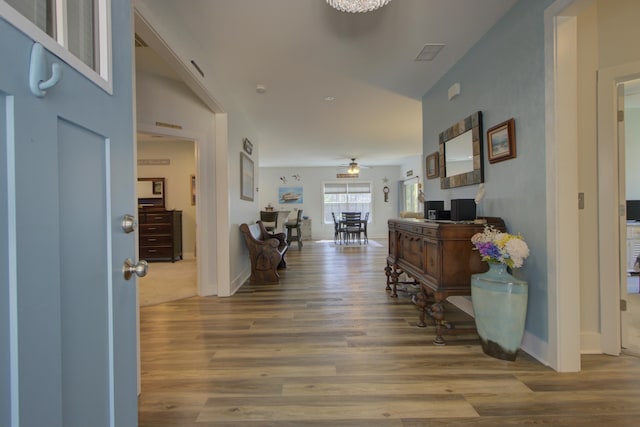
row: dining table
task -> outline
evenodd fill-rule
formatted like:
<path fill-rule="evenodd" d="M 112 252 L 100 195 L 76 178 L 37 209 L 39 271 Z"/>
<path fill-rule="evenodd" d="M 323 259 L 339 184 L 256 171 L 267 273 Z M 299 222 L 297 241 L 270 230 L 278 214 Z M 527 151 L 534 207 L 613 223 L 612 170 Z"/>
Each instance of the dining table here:
<path fill-rule="evenodd" d="M 368 215 L 362 216 L 362 212 L 342 212 L 338 221 L 338 227 L 340 243 L 350 244 L 350 237 L 357 235 L 358 243 L 362 245 L 362 236 L 364 233 L 364 242 L 367 243 L 368 239 L 366 229 L 366 224 L 368 220 Z"/>

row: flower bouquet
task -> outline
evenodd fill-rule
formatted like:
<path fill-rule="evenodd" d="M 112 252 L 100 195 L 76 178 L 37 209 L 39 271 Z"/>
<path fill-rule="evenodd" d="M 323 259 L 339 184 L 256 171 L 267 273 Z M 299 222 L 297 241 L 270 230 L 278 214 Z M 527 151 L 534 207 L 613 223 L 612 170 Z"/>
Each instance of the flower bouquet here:
<path fill-rule="evenodd" d="M 485 226 L 484 231 L 476 234 L 472 236 L 471 241 L 482 257 L 482 260 L 491 263 L 499 263 L 504 264 L 511 268 L 518 268 L 522 266 L 524 261 L 530 254 L 528 246 L 521 235 L 514 235 L 499 231 L 492 226 Z"/>

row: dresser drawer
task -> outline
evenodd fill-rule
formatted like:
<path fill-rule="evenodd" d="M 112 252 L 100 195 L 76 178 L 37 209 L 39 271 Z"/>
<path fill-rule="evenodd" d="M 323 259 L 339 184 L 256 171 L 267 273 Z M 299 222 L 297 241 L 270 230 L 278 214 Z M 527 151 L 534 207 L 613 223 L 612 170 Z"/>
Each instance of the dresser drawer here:
<path fill-rule="evenodd" d="M 139 235 L 139 243 L 141 247 L 148 246 L 167 245 L 171 245 L 173 240 L 170 234 L 164 235 Z"/>
<path fill-rule="evenodd" d="M 173 259 L 173 249 L 170 247 L 140 247 L 140 258 L 145 259 L 153 259 L 157 258 L 168 259 Z"/>
<path fill-rule="evenodd" d="M 148 224 L 167 223 L 171 223 L 172 217 L 172 212 L 159 212 L 157 213 L 146 213 L 143 223 L 144 222 Z"/>
<path fill-rule="evenodd" d="M 171 234 L 172 230 L 171 224 L 140 224 L 140 240 L 144 236 L 160 234 Z"/>

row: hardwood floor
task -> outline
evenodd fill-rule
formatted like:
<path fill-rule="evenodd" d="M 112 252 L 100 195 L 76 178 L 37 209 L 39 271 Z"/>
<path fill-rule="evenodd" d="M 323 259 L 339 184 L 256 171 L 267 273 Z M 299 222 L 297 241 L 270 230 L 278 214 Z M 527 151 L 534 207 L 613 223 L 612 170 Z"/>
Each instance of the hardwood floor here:
<path fill-rule="evenodd" d="M 240 292 L 230 298 L 193 298 L 141 308 L 142 392 L 139 401 L 139 426 L 293 427 L 297 426 L 330 427 L 509 426 L 534 425 L 577 427 L 602 426 L 636 426 L 640 419 L 640 359 L 629 356 L 584 355 L 582 372 L 559 374 L 521 352 L 515 362 L 499 361 L 483 354 L 476 335 L 446 337 L 448 344 L 442 348 L 432 345 L 433 327 L 416 328 L 418 313 L 406 296 L 393 300 L 385 290 L 384 260 L 387 246 L 341 247 L 326 243 L 305 242 L 303 250 L 287 252 L 288 269 L 282 272 L 280 285 L 262 286 L 244 285 Z M 468 316 L 452 307 L 451 320 L 468 321 Z"/>

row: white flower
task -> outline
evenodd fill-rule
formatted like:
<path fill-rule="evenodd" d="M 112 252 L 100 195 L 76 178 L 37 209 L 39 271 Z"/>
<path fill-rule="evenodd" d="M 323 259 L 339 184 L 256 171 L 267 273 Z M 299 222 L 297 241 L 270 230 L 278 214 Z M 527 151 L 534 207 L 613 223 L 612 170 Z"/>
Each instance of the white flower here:
<path fill-rule="evenodd" d="M 527 258 L 530 254 L 528 246 L 525 241 L 519 238 L 515 238 L 507 241 L 505 248 L 510 257 L 513 261 L 513 267 L 518 268 L 522 266 L 525 258 Z"/>

